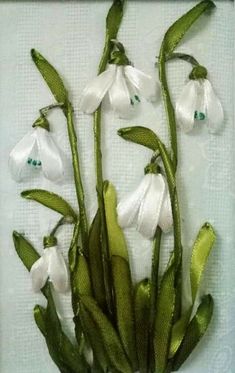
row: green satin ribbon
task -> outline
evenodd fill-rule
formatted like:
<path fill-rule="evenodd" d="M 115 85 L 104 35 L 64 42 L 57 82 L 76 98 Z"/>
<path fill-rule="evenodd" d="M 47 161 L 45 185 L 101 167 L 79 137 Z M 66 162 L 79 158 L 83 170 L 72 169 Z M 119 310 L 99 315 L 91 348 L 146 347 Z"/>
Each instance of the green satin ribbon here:
<path fill-rule="evenodd" d="M 46 117 L 41 115 L 33 124 L 32 126 L 33 128 L 40 127 L 48 131 L 50 131 L 50 126 L 48 121 Z"/>
<path fill-rule="evenodd" d="M 45 249 L 48 248 L 53 247 L 57 245 L 57 238 L 55 236 L 49 235 L 51 236 L 45 236 L 43 239 L 43 245 Z"/>
<path fill-rule="evenodd" d="M 150 297 L 151 285 L 149 279 L 145 279 L 140 282 L 136 286 L 134 299 L 135 311 L 136 338 L 137 351 L 139 366 L 139 373 L 148 373 L 149 365 L 149 348 L 150 348 L 149 344 L 150 340 L 149 341 L 150 331 Z"/>
<path fill-rule="evenodd" d="M 194 80 L 202 79 L 206 79 L 207 77 L 207 70 L 204 66 L 200 65 L 194 67 L 193 68 L 190 74 L 189 75 L 189 79 Z"/>
<path fill-rule="evenodd" d="M 125 53 L 124 53 L 120 51 L 113 51 L 111 54 L 110 61 L 109 59 L 109 64 L 115 64 L 121 66 L 130 65 L 130 62 Z"/>

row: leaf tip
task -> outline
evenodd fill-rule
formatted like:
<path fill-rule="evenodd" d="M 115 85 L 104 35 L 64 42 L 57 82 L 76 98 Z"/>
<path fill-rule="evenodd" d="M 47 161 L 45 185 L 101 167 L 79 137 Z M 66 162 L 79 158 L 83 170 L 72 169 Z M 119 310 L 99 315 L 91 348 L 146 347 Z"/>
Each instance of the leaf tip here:
<path fill-rule="evenodd" d="M 216 234 L 214 229 L 212 225 L 208 222 L 207 222 L 205 223 L 204 223 L 203 227 L 209 231 L 212 235 L 213 237 L 214 242 L 216 238 Z"/>

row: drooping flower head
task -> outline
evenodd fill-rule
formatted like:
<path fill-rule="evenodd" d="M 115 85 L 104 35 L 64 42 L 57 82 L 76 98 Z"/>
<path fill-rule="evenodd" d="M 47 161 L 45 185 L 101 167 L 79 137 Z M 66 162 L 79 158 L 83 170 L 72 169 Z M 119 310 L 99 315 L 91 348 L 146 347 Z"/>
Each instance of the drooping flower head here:
<path fill-rule="evenodd" d="M 181 129 L 185 132 L 191 131 L 196 124 L 206 124 L 210 133 L 214 133 L 219 129 L 224 117 L 222 105 L 213 88 L 210 82 L 207 78 L 207 70 L 202 65 L 196 65 L 193 69 L 189 76 L 189 82 L 185 86 L 176 104 L 176 119 Z"/>
<path fill-rule="evenodd" d="M 164 176 L 160 173 L 156 173 L 157 169 L 151 165 L 138 187 L 126 197 L 120 201 L 117 207 L 118 220 L 121 227 L 125 228 L 136 225 L 138 231 L 145 237 L 149 239 L 153 238 L 155 234 L 158 225 L 165 232 L 169 230 L 173 223 L 170 197 L 168 187 Z"/>
<path fill-rule="evenodd" d="M 48 278 L 52 283 L 54 287 L 57 292 L 64 293 L 68 290 L 69 284 L 69 275 L 67 267 L 62 254 L 59 250 L 57 246 L 57 238 L 50 236 L 44 238 L 44 250 L 43 254 L 33 265 L 30 270 L 30 274 L 32 281 L 32 287 L 35 292 L 40 291 L 44 286 Z"/>
<path fill-rule="evenodd" d="M 139 103 L 142 97 L 151 101 L 155 101 L 157 97 L 159 88 L 157 83 L 152 77 L 133 67 L 130 62 L 125 53 L 125 49 L 121 43 L 114 41 L 115 47 L 111 55 L 107 69 L 91 81 L 85 88 L 82 93 L 80 104 L 80 109 L 84 112 L 88 114 L 95 112 L 106 95 L 108 95 L 111 106 L 116 113 L 122 118 L 128 117 L 134 106 Z"/>
<path fill-rule="evenodd" d="M 34 128 L 29 132 L 18 142 L 9 155 L 9 167 L 13 178 L 17 181 L 21 181 L 23 177 L 24 172 L 27 167 L 38 171 L 42 170 L 43 175 L 48 179 L 54 182 L 60 181 L 64 174 L 64 167 L 61 153 L 49 131 L 49 123 L 45 117 L 40 116 L 33 126 Z"/>

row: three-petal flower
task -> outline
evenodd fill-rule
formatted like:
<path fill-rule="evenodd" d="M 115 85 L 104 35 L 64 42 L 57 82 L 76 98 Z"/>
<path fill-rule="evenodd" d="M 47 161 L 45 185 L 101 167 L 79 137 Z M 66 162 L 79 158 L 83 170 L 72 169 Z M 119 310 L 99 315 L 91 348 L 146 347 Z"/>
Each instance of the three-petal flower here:
<path fill-rule="evenodd" d="M 190 79 L 183 89 L 181 94 L 176 103 L 176 118 L 180 127 L 184 132 L 188 132 L 192 130 L 196 122 L 205 122 L 210 132 L 213 133 L 219 129 L 224 117 L 222 105 L 213 88 L 209 80 L 206 78 L 207 74 L 206 69 L 201 66 L 195 67 L 190 75 Z"/>
<path fill-rule="evenodd" d="M 22 180 L 23 176 L 23 172 L 27 166 L 29 166 L 35 169 L 42 169 L 43 175 L 48 179 L 55 182 L 59 181 L 63 177 L 64 173 L 64 167 L 60 151 L 55 142 L 50 132 L 45 129 L 41 127 L 36 127 L 26 134 L 16 145 L 11 152 L 9 158 L 9 167 L 12 175 L 15 180 L 18 181 Z"/>
<path fill-rule="evenodd" d="M 138 187 L 130 194 L 127 197 L 120 201 L 117 207 L 118 220 L 121 227 L 124 228 L 131 226 L 135 223 L 139 232 L 145 237 L 150 239 L 154 237 L 155 232 L 158 225 L 166 233 L 172 225 L 172 212 L 169 191 L 164 177 L 160 174 L 147 173 L 144 177 Z"/>
<path fill-rule="evenodd" d="M 144 97 L 148 100 L 154 101 L 156 99 L 158 92 L 158 88 L 157 84 L 152 77 L 146 74 L 130 65 L 123 65 L 109 64 L 106 70 L 91 81 L 83 90 L 80 105 L 80 109 L 84 112 L 88 114 L 94 113 L 101 103 L 104 97 L 108 94 L 110 103 L 114 111 L 122 118 L 128 117 L 134 104 L 140 102 L 140 96 Z"/>
<path fill-rule="evenodd" d="M 53 285 L 56 291 L 64 293 L 68 290 L 69 282 L 69 277 L 68 270 L 63 257 L 61 253 L 56 246 L 52 246 L 44 249 L 43 255 L 35 262 L 31 268 L 30 273 L 32 281 L 32 286 L 34 291 L 37 292 L 42 288 L 43 288 L 48 278 L 48 276 Z"/>

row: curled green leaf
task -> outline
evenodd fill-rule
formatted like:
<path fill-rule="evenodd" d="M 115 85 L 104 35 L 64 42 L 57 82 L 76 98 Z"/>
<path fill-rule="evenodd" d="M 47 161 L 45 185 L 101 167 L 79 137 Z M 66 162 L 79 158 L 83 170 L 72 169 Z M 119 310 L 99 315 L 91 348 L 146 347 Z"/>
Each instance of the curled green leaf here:
<path fill-rule="evenodd" d="M 216 6 L 211 0 L 203 0 L 181 17 L 169 28 L 164 37 L 162 45 L 162 49 L 165 55 L 167 56 L 171 54 L 179 43 L 185 34 L 195 21 L 206 11 Z"/>
<path fill-rule="evenodd" d="M 47 84 L 58 103 L 66 103 L 68 99 L 68 94 L 63 82 L 57 71 L 55 69 L 39 52 L 34 49 L 31 50 L 31 55 L 34 62 L 42 76 Z"/>
<path fill-rule="evenodd" d="M 197 237 L 193 247 L 191 262 L 190 273 L 192 296 L 193 303 L 195 300 L 196 296 L 200 283 L 202 275 L 210 253 L 215 241 L 216 236 L 212 226 L 208 223 L 205 223 L 200 230 Z"/>
<path fill-rule="evenodd" d="M 205 333 L 210 323 L 212 317 L 213 311 L 213 300 L 211 295 L 204 296 L 200 305 L 199 306 L 195 315 L 189 324 L 186 331 L 185 336 L 181 345 L 174 359 L 173 368 L 174 372 L 178 370 L 188 357 Z"/>
<path fill-rule="evenodd" d="M 59 213 L 65 217 L 72 220 L 70 221 L 74 223 L 77 219 L 77 215 L 70 205 L 60 196 L 52 192 L 49 192 L 45 190 L 41 189 L 32 189 L 30 190 L 22 191 L 21 196 L 26 199 L 33 200 Z"/>
<path fill-rule="evenodd" d="M 121 373 L 132 373 L 131 367 L 123 349 L 121 342 L 117 333 L 108 319 L 98 306 L 94 299 L 88 296 L 80 296 L 80 302 L 81 312 L 89 315 L 92 319 L 99 334 L 103 342 L 103 345 L 108 358 L 111 370 L 113 369 Z"/>

